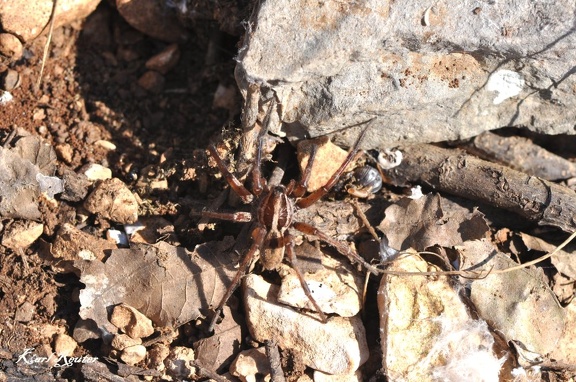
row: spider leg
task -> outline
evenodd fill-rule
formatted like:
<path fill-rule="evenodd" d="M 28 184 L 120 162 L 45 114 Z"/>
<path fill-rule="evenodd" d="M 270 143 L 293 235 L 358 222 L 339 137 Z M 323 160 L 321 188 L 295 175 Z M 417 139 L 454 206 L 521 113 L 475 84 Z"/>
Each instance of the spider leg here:
<path fill-rule="evenodd" d="M 208 148 L 210 155 L 215 161 L 218 167 L 218 168 L 225 178 L 225 179 L 230 186 L 235 192 L 241 198 L 244 203 L 249 203 L 253 198 L 253 194 L 229 171 L 221 158 L 220 158 L 214 145 L 210 145 Z"/>
<path fill-rule="evenodd" d="M 239 269 L 227 290 L 215 310 L 215 313 L 208 328 L 209 333 L 213 331 L 216 322 L 219 317 L 223 307 L 226 303 L 239 284 L 241 279 L 244 275 L 256 252 L 262 245 L 267 231 L 261 226 L 257 226 L 252 233 L 252 237 L 253 241 L 251 246 L 239 266 Z"/>
<path fill-rule="evenodd" d="M 297 258 L 294 252 L 294 242 L 293 237 L 289 234 L 285 234 L 284 238 L 286 242 L 285 247 L 288 258 L 298 278 L 306 296 L 315 308 L 324 323 L 327 322 L 327 317 L 321 309 L 313 297 L 301 271 L 300 271 Z"/>
<path fill-rule="evenodd" d="M 287 191 L 289 195 L 297 197 L 302 197 L 305 193 L 307 189 L 309 180 L 314 162 L 317 152 L 317 147 L 312 145 L 311 151 L 309 155 L 306 167 L 299 182 L 296 184 L 295 182 L 291 181 Z"/>
<path fill-rule="evenodd" d="M 353 263 L 354 262 L 361 264 L 365 269 L 374 274 L 382 273 L 382 271 L 367 262 L 355 252 L 348 247 L 348 246 L 324 233 L 316 228 L 308 224 L 300 222 L 293 222 L 292 225 L 295 229 L 305 234 L 315 236 L 321 240 L 335 248 L 339 252 L 350 259 Z"/>
<path fill-rule="evenodd" d="M 252 169 L 252 184 L 253 194 L 257 196 L 261 194 L 266 184 L 266 180 L 262 176 L 261 171 L 262 151 L 262 147 L 264 143 L 264 138 L 265 137 L 261 136 L 258 141 L 258 146 L 257 148 L 255 162 Z"/>
<path fill-rule="evenodd" d="M 231 213 L 211 211 L 202 211 L 201 213 L 202 217 L 223 220 L 237 222 L 252 222 L 252 214 L 249 212 L 241 212 L 243 211 Z"/>
<path fill-rule="evenodd" d="M 355 143 L 350 149 L 347 156 L 344 161 L 341 165 L 331 177 L 326 184 L 317 190 L 313 192 L 307 196 L 301 199 L 296 203 L 298 207 L 302 208 L 306 208 L 313 204 L 329 192 L 331 188 L 335 185 L 342 174 L 348 166 L 352 161 L 359 150 L 359 146 L 367 131 L 367 128 L 364 128 Z M 304 176 L 305 177 L 308 170 L 308 164 Z"/>

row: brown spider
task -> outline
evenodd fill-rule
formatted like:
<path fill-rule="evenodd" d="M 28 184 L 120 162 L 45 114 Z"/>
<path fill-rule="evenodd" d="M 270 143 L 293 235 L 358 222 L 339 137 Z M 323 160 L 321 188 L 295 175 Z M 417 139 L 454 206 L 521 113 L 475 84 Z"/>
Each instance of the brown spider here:
<path fill-rule="evenodd" d="M 265 270 L 274 270 L 279 266 L 286 254 L 297 276 L 306 295 L 317 311 L 323 322 L 326 322 L 326 317 L 312 296 L 307 284 L 298 266 L 298 262 L 294 252 L 294 241 L 287 229 L 291 227 L 307 235 L 315 236 L 331 246 L 354 262 L 359 263 L 372 273 L 377 274 L 379 270 L 368 263 L 348 246 L 320 231 L 311 225 L 293 220 L 295 210 L 309 207 L 330 191 L 346 168 L 354 158 L 367 129 L 363 129 L 344 161 L 324 186 L 304 197 L 316 151 L 312 149 L 307 166 L 299 182 L 291 180 L 287 186 L 270 184 L 261 176 L 261 167 L 263 139 L 260 139 L 254 164 L 251 172 L 252 182 L 251 192 L 229 171 L 213 145 L 209 146 L 208 150 L 226 181 L 243 202 L 253 204 L 252 212 L 238 212 L 230 213 L 202 211 L 203 217 L 240 222 L 255 222 L 255 228 L 251 231 L 252 244 L 240 264 L 238 272 L 215 310 L 215 315 L 210 324 L 208 331 L 212 331 L 223 307 L 240 282 L 256 253 L 260 250 L 260 260 Z"/>

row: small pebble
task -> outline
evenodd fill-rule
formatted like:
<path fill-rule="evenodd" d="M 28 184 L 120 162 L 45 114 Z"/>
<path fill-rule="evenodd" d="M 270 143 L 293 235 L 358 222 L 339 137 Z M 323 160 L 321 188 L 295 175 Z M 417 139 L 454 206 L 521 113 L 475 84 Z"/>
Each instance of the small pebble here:
<path fill-rule="evenodd" d="M 64 356 L 68 357 L 72 356 L 77 346 L 77 342 L 70 336 L 66 334 L 59 334 L 55 337 L 54 344 L 54 350 L 58 356 Z"/>
<path fill-rule="evenodd" d="M 116 334 L 113 339 L 111 343 L 112 347 L 118 350 L 123 350 L 128 347 L 142 344 L 142 340 L 139 338 L 135 339 L 127 335 L 128 334 Z"/>
<path fill-rule="evenodd" d="M 153 334 L 154 332 L 152 321 L 143 314 L 134 308 L 125 304 L 121 304 L 114 307 L 110 321 L 114 325 L 132 338 L 144 338 Z"/>
<path fill-rule="evenodd" d="M 266 378 L 271 372 L 270 367 L 270 363 L 266 355 L 264 347 L 242 351 L 233 362 L 230 367 L 230 373 L 235 376 L 239 377 L 242 382 L 254 382 L 258 381 L 257 375 Z"/>
<path fill-rule="evenodd" d="M 80 319 L 76 324 L 73 331 L 73 337 L 78 343 L 82 343 L 90 339 L 96 339 L 100 338 L 99 330 L 96 324 L 93 320 L 84 320 Z"/>
<path fill-rule="evenodd" d="M 0 75 L 1 80 L 0 81 L 0 87 L 4 90 L 11 91 L 19 86 L 21 81 L 20 79 L 20 75 L 17 71 L 12 69 L 9 69 Z"/>
<path fill-rule="evenodd" d="M 35 307 L 32 303 L 28 302 L 25 302 L 21 305 L 20 305 L 16 311 L 15 315 L 14 320 L 20 322 L 28 322 L 32 320 L 34 316 L 35 312 Z"/>
<path fill-rule="evenodd" d="M 28 220 L 24 221 L 20 220 L 16 220 L 5 228 L 2 237 L 2 245 L 14 250 L 21 249 L 25 249 L 38 239 L 43 234 L 44 224 Z"/>
<path fill-rule="evenodd" d="M 165 81 L 164 76 L 158 72 L 149 70 L 140 77 L 137 82 L 140 87 L 152 93 L 160 93 L 164 90 Z"/>
<path fill-rule="evenodd" d="M 55 151 L 58 157 L 68 164 L 72 163 L 74 151 L 71 145 L 66 143 L 60 143 L 55 146 Z"/>
<path fill-rule="evenodd" d="M 121 224 L 128 224 L 136 222 L 138 218 L 138 203 L 134 195 L 122 181 L 116 178 L 100 181 L 94 190 L 88 196 L 85 200 L 83 206 L 90 212 L 94 214 L 99 214 L 103 217 Z"/>
<path fill-rule="evenodd" d="M 193 349 L 185 347 L 179 346 L 175 346 L 171 351 L 169 355 L 164 362 L 168 374 L 174 378 L 179 379 L 188 378 L 194 374 L 195 374 L 195 368 L 189 365 L 189 362 L 194 361 L 195 357 Z"/>
<path fill-rule="evenodd" d="M 91 163 L 84 166 L 80 169 L 80 173 L 82 173 L 90 180 L 103 180 L 112 178 L 112 171 L 108 168 L 96 163 Z"/>
<path fill-rule="evenodd" d="M 22 44 L 19 39 L 15 36 L 9 33 L 0 33 L 0 55 L 6 57 L 11 61 L 15 61 L 21 58 L 23 53 L 23 48 Z"/>
<path fill-rule="evenodd" d="M 162 343 L 157 343 L 152 345 L 147 355 L 148 359 L 147 358 L 147 363 L 148 367 L 162 370 L 165 368 L 163 363 L 170 353 L 170 348 L 166 344 Z"/>
<path fill-rule="evenodd" d="M 180 58 L 180 52 L 178 44 L 172 44 L 167 47 L 161 52 L 152 57 L 146 62 L 145 67 L 148 69 L 153 70 L 160 73 L 164 75 L 174 68 L 177 64 Z"/>
<path fill-rule="evenodd" d="M 113 143 L 109 141 L 105 140 L 97 140 L 94 144 L 104 148 L 105 149 L 112 151 L 116 150 L 116 145 Z"/>
<path fill-rule="evenodd" d="M 136 345 L 127 347 L 121 352 L 120 359 L 129 365 L 133 366 L 139 363 L 145 359 L 146 355 L 146 348 L 142 345 Z"/>

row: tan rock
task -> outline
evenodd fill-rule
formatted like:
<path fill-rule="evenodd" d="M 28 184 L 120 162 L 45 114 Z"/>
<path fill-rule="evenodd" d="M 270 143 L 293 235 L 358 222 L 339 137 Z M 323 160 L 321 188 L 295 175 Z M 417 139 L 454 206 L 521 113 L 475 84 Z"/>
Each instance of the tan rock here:
<path fill-rule="evenodd" d="M 120 359 L 129 365 L 135 365 L 139 363 L 145 359 L 146 355 L 146 348 L 142 345 L 134 345 L 125 348 L 120 355 Z"/>
<path fill-rule="evenodd" d="M 164 88 L 165 83 L 165 79 L 163 75 L 153 70 L 149 70 L 140 77 L 137 82 L 139 86 L 148 91 L 152 93 L 161 93 Z"/>
<path fill-rule="evenodd" d="M 42 235 L 44 226 L 44 224 L 28 220 L 25 221 L 21 220 L 15 220 L 5 228 L 2 234 L 2 245 L 14 250 L 19 249 L 24 249 L 28 247 Z"/>
<path fill-rule="evenodd" d="M 82 167 L 79 172 L 85 175 L 88 179 L 93 181 L 98 180 L 112 179 L 112 171 L 108 168 L 96 163 L 91 163 Z"/>
<path fill-rule="evenodd" d="M 332 143 L 329 138 L 324 136 L 319 138 L 301 141 L 297 146 L 298 154 L 297 152 L 301 173 L 304 173 L 307 166 L 310 154 L 315 147 L 316 152 L 308 184 L 308 191 L 312 192 L 318 189 L 325 184 L 344 161 L 347 155 L 346 151 Z"/>
<path fill-rule="evenodd" d="M 20 74 L 17 70 L 9 69 L 0 74 L 0 88 L 7 91 L 12 91 L 19 86 L 21 82 Z"/>
<path fill-rule="evenodd" d="M 66 143 L 60 143 L 55 146 L 55 151 L 59 158 L 61 159 L 68 164 L 71 164 L 73 159 L 74 151 L 71 145 Z"/>
<path fill-rule="evenodd" d="M 351 265 L 337 260 L 329 256 L 322 256 L 322 262 L 323 268 L 315 273 L 305 273 L 304 277 L 313 297 L 324 313 L 335 313 L 343 317 L 353 317 L 360 311 L 362 302 L 361 297 L 363 289 L 363 278 L 354 269 Z M 299 308 L 305 308 L 314 312 L 315 309 L 306 295 L 293 268 L 284 265 L 287 274 L 283 278 L 278 297 L 280 303 Z"/>
<path fill-rule="evenodd" d="M 455 380 L 478 381 L 497 380 L 502 363 L 492 352 L 494 340 L 485 322 L 470 317 L 466 306 L 445 277 L 430 276 L 410 277 L 389 275 L 383 278 L 378 293 L 378 305 L 380 310 L 381 332 L 384 371 L 390 380 L 399 381 L 420 381 Z M 405 272 L 440 271 L 437 267 L 428 264 L 415 254 L 413 256 L 403 257 L 395 261 L 387 270 Z"/>
<path fill-rule="evenodd" d="M 170 352 L 170 348 L 166 344 L 162 343 L 157 343 L 152 345 L 149 350 L 147 356 L 147 364 L 149 368 L 153 368 L 159 370 L 164 370 L 165 366 L 164 365 L 164 360 L 169 356 Z"/>
<path fill-rule="evenodd" d="M 314 382 L 363 382 L 362 374 L 359 370 L 355 372 L 347 374 L 334 375 L 323 373 L 319 371 L 314 371 L 313 378 Z"/>
<path fill-rule="evenodd" d="M 55 337 L 53 346 L 55 353 L 59 356 L 64 356 L 68 357 L 72 356 L 77 346 L 77 342 L 70 336 L 66 334 L 59 334 Z"/>
<path fill-rule="evenodd" d="M 142 342 L 141 338 L 133 338 L 126 334 L 122 333 L 115 335 L 111 343 L 112 347 L 118 350 L 123 350 L 128 347 L 136 345 L 140 345 L 143 343 Z"/>
<path fill-rule="evenodd" d="M 174 378 L 179 379 L 188 378 L 192 376 L 195 372 L 195 367 L 190 366 L 190 362 L 194 360 L 195 357 L 193 349 L 185 347 L 179 346 L 175 346 L 170 352 L 169 356 L 165 359 L 164 363 L 166 367 L 167 373 Z"/>
<path fill-rule="evenodd" d="M 160 73 L 164 75 L 174 68 L 177 64 L 180 58 L 180 50 L 177 44 L 172 44 L 167 47 L 161 52 L 152 57 L 146 62 L 145 66 L 146 68 Z"/>
<path fill-rule="evenodd" d="M 53 1 L 49 0 L 28 1 L 22 0 L 4 0 L 0 9 L 0 23 L 4 31 L 8 32 L 20 37 L 25 43 L 37 37 L 42 32 L 46 32 L 53 6 Z M 59 0 L 56 7 L 55 28 L 85 17 L 93 11 L 100 2 L 100 0 Z"/>
<path fill-rule="evenodd" d="M 110 151 L 114 151 L 117 148 L 115 144 L 107 140 L 97 140 L 94 144 L 103 148 Z"/>
<path fill-rule="evenodd" d="M 99 182 L 94 190 L 89 194 L 84 203 L 84 207 L 90 212 L 95 214 L 97 213 L 106 218 L 118 223 L 124 224 L 129 223 L 134 223 L 138 217 L 138 203 L 135 197 L 125 184 L 120 180 L 116 178 L 112 178 Z"/>
<path fill-rule="evenodd" d="M 154 333 L 154 329 L 151 320 L 134 308 L 125 304 L 114 306 L 110 320 L 112 324 L 134 339 L 148 337 Z"/>
<path fill-rule="evenodd" d="M 273 338 L 281 349 L 290 349 L 300 354 L 304 363 L 311 368 L 331 374 L 343 374 L 353 372 L 368 359 L 369 355 L 364 327 L 360 318 L 356 316 L 350 318 L 332 317 L 324 324 L 315 313 L 301 313 L 280 304 L 272 298 L 278 294 L 278 287 L 268 283 L 260 276 L 249 274 L 244 281 L 244 296 L 248 327 L 253 338 L 260 342 Z"/>
<path fill-rule="evenodd" d="M 21 58 L 23 52 L 23 48 L 22 44 L 18 38 L 12 34 L 8 33 L 0 33 L 0 56 L 4 56 L 10 61 L 15 61 Z"/>
<path fill-rule="evenodd" d="M 15 313 L 14 320 L 20 322 L 28 322 L 32 320 L 36 312 L 36 309 L 34 305 L 30 302 L 27 301 L 18 307 Z"/>
<path fill-rule="evenodd" d="M 57 259 L 72 262 L 76 260 L 91 260 L 95 258 L 102 260 L 105 255 L 104 251 L 117 248 L 115 243 L 93 236 L 78 229 L 73 225 L 66 223 L 61 226 L 56 235 L 50 251 L 52 256 Z"/>
<path fill-rule="evenodd" d="M 265 378 L 270 375 L 270 364 L 263 346 L 259 348 L 251 349 L 243 351 L 240 353 L 230 366 L 230 373 L 235 376 L 239 377 L 242 382 L 257 382 L 257 374 L 259 378 Z"/>

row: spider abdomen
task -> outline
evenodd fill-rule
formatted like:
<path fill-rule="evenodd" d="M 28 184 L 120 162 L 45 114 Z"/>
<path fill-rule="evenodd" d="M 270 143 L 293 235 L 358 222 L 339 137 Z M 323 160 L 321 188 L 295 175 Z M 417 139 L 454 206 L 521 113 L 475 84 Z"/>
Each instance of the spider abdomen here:
<path fill-rule="evenodd" d="M 295 207 L 292 199 L 289 198 L 286 192 L 286 188 L 283 186 L 277 186 L 266 192 L 265 192 L 261 200 L 258 216 L 258 221 L 269 230 L 280 232 L 282 232 L 291 225 Z"/>

